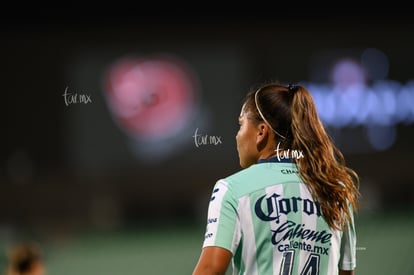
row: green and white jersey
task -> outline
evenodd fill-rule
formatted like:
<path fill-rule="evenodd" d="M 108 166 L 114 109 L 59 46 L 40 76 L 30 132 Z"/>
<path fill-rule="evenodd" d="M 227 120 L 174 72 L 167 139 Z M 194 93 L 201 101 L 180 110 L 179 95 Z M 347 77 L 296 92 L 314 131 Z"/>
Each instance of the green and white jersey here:
<path fill-rule="evenodd" d="M 217 182 L 214 187 L 209 205 L 207 225 L 203 247 L 216 246 L 224 248 L 232 252 L 233 256 L 233 268 L 234 274 L 262 275 L 275 274 L 304 274 L 309 275 L 338 274 L 338 268 L 345 270 L 353 270 L 356 265 L 356 239 L 353 219 L 345 232 L 331 230 L 322 216 L 319 204 L 314 201 L 307 187 L 300 179 L 296 165 L 290 162 L 282 162 L 275 157 L 258 163 Z"/>

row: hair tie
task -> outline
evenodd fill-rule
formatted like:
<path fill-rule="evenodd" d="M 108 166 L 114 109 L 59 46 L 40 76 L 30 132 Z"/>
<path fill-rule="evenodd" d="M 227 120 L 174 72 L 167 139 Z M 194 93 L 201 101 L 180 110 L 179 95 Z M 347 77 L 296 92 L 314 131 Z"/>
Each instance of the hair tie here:
<path fill-rule="evenodd" d="M 293 93 L 295 93 L 297 91 L 298 87 L 297 85 L 293 84 L 289 83 L 291 84 L 288 84 L 288 90 Z"/>

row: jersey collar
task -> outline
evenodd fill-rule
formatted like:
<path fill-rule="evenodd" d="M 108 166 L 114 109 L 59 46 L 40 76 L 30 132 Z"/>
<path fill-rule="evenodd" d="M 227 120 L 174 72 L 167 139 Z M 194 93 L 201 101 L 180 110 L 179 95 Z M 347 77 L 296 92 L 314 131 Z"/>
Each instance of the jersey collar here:
<path fill-rule="evenodd" d="M 293 163 L 295 162 L 294 159 L 290 158 L 284 158 L 275 156 L 267 159 L 260 159 L 259 158 L 258 163 L 267 163 L 271 162 L 282 163 Z"/>

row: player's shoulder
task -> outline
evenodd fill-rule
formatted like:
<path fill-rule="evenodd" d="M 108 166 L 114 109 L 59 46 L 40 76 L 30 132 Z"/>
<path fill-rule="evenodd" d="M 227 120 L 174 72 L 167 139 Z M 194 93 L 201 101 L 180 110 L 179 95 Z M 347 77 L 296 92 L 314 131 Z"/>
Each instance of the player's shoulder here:
<path fill-rule="evenodd" d="M 253 164 L 253 165 L 238 171 L 222 179 L 224 181 L 231 185 L 237 183 L 245 182 L 247 181 L 251 181 L 251 179 L 256 179 L 264 175 L 264 173 L 263 169 L 265 168 L 263 164 Z"/>
<path fill-rule="evenodd" d="M 269 165 L 276 165 L 274 164 L 258 163 L 238 171 L 226 177 L 221 179 L 217 182 L 216 187 L 222 190 L 226 190 L 235 198 L 239 198 L 246 195 L 268 186 L 282 183 L 278 174 L 277 169 L 268 169 L 271 168 Z"/>
<path fill-rule="evenodd" d="M 216 189 L 225 190 L 234 197 L 237 198 L 244 196 L 271 186 L 288 184 L 294 186 L 291 184 L 303 182 L 301 181 L 298 170 L 294 163 L 270 162 L 260 162 L 238 171 L 232 174 L 219 180 L 216 184 Z"/>

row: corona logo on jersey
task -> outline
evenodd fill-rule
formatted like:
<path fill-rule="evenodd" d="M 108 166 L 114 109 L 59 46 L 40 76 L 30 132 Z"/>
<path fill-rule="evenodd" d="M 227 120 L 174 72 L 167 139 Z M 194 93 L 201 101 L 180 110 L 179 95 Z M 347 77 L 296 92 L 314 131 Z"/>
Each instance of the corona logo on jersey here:
<path fill-rule="evenodd" d="M 273 221 L 277 224 L 279 224 L 281 220 L 280 218 L 282 214 L 287 215 L 292 212 L 297 213 L 298 211 L 306 214 L 309 216 L 315 215 L 320 218 L 321 212 L 319 204 L 310 199 L 303 199 L 299 197 L 281 198 L 280 194 L 274 193 L 272 195 L 266 198 L 266 194 L 258 199 L 255 204 L 255 212 L 258 218 L 268 222 Z M 293 240 L 298 239 L 305 241 L 318 242 L 322 244 L 327 244 L 331 241 L 332 234 L 330 231 L 322 230 L 318 231 L 310 228 L 307 228 L 305 224 L 300 224 L 290 220 L 282 219 L 285 221 L 276 227 L 276 228 L 272 229 L 272 236 L 271 240 L 273 245 L 278 245 L 281 250 L 290 248 L 290 244 L 282 245 L 286 240 L 295 243 Z M 310 251 L 315 252 L 314 248 L 305 243 L 304 247 Z M 327 252 L 327 248 L 323 249 L 320 250 Z"/>
<path fill-rule="evenodd" d="M 287 215 L 292 212 L 296 213 L 302 209 L 305 214 L 310 215 L 317 215 L 319 218 L 321 215 L 320 204 L 309 199 L 303 199 L 300 197 L 282 198 L 278 193 L 273 193 L 272 195 L 266 198 L 266 195 L 259 198 L 255 204 L 255 212 L 258 218 L 264 221 L 274 221 L 279 224 L 281 214 Z M 262 202 L 265 200 L 265 203 Z"/>

